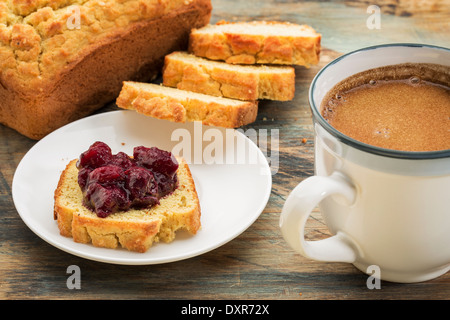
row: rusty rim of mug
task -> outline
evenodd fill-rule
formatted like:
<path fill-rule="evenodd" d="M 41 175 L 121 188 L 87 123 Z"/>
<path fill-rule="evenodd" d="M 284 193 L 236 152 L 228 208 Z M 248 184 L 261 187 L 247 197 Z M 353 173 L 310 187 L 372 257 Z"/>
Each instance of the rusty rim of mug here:
<path fill-rule="evenodd" d="M 352 51 L 337 58 L 326 65 L 317 73 L 312 82 L 309 91 L 309 102 L 313 117 L 319 124 L 340 141 L 350 146 L 369 153 L 387 157 L 405 159 L 433 159 L 450 157 L 450 149 L 434 151 L 403 151 L 378 147 L 354 139 L 340 132 L 333 127 L 324 119 L 314 101 L 313 94 L 316 88 L 316 82 L 328 68 L 340 62 L 341 60 L 346 59 L 356 54 L 367 51 L 375 50 L 392 47 L 426 48 L 433 50 L 442 50 L 450 53 L 450 49 L 448 48 L 438 46 L 422 44 L 406 43 L 398 43 L 394 44 L 385 44 L 367 47 Z"/>

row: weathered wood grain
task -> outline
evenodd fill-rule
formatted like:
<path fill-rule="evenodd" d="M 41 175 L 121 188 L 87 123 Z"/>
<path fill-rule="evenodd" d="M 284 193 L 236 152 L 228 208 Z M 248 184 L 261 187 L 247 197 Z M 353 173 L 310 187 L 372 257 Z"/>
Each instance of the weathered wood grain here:
<path fill-rule="evenodd" d="M 342 263 L 323 263 L 309 260 L 293 252 L 283 240 L 278 225 L 281 209 L 288 194 L 300 181 L 313 174 L 314 146 L 311 115 L 309 110 L 307 93 L 312 79 L 321 67 L 344 52 L 355 49 L 362 44 L 378 42 L 389 32 L 388 28 L 400 20 L 395 38 L 417 42 L 433 39 L 435 44 L 443 44 L 444 35 L 438 33 L 429 38 L 425 22 L 412 17 L 392 17 L 386 20 L 385 29 L 374 39 L 373 34 L 364 29 L 366 14 L 364 10 L 346 7 L 342 2 L 316 1 L 223 1 L 215 0 L 212 21 L 228 20 L 275 19 L 309 23 L 324 33 L 324 45 L 320 65 L 309 69 L 296 67 L 296 95 L 293 101 L 280 103 L 261 100 L 257 121 L 243 129 L 253 128 L 279 133 L 279 164 L 273 177 L 273 187 L 268 204 L 257 221 L 247 230 L 235 239 L 217 249 L 197 257 L 173 263 L 148 266 L 120 266 L 91 261 L 68 254 L 48 244 L 29 230 L 19 217 L 11 197 L 11 186 L 15 169 L 23 156 L 35 143 L 0 124 L 0 299 L 269 299 L 292 300 L 343 299 L 450 299 L 450 273 L 428 282 L 405 285 L 382 282 L 380 290 L 369 290 L 366 285 L 367 277 L 351 265 Z M 327 237 L 329 233 L 317 209 L 308 221 L 306 230 L 308 239 L 315 240 Z M 78 265 L 81 270 L 81 290 L 69 290 L 66 285 L 68 265 Z M 117 109 L 113 104 L 99 111 L 104 112 Z M 392 34 L 383 39 L 392 40 Z M 353 38 L 348 36 L 353 28 Z"/>

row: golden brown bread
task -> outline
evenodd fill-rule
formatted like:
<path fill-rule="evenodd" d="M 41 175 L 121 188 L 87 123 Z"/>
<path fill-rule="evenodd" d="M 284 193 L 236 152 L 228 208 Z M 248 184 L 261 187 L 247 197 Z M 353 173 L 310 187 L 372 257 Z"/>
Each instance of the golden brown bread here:
<path fill-rule="evenodd" d="M 173 51 L 186 49 L 191 28 L 203 26 L 209 22 L 211 11 L 211 0 L 89 0 L 85 1 L 67 0 L 29 0 L 25 1 L 1 1 L 0 6 L 0 122 L 33 139 L 39 139 L 62 125 L 87 115 L 118 96 L 124 80 L 148 81 L 160 72 L 165 55 Z M 74 23 L 78 16 L 79 24 Z"/>
<path fill-rule="evenodd" d="M 163 84 L 170 87 L 218 96 L 222 96 L 235 99 L 246 100 L 250 100 L 266 99 L 283 101 L 292 100 L 295 93 L 295 71 L 293 67 L 287 66 L 245 65 L 234 65 L 219 61 L 215 61 L 195 56 L 186 52 L 173 52 L 165 57 L 165 62 L 163 70 Z"/>
<path fill-rule="evenodd" d="M 214 60 L 221 60 L 235 64 L 283 64 L 308 66 L 317 64 L 319 60 L 321 35 L 312 28 L 306 25 L 300 25 L 286 22 L 268 21 L 234 22 L 223 22 L 194 29 L 190 33 L 189 50 L 194 55 Z"/>
<path fill-rule="evenodd" d="M 233 128 L 239 127 L 254 122 L 256 119 L 258 108 L 258 101 L 244 101 L 208 95 L 174 88 L 156 84 L 126 81 L 116 102 L 117 106 L 124 109 L 134 110 L 139 113 L 156 118 L 176 122 L 199 121 L 206 125 Z"/>
<path fill-rule="evenodd" d="M 177 172 L 179 184 L 177 189 L 170 195 L 160 199 L 160 204 L 149 209 L 133 210 L 114 213 L 105 218 L 100 218 L 93 212 L 82 205 L 82 192 L 78 184 L 78 170 L 76 166 L 77 159 L 71 161 L 62 173 L 57 187 L 55 191 L 54 217 L 57 221 L 61 236 L 72 237 L 75 242 L 82 243 L 92 243 L 95 247 L 112 248 L 122 247 L 131 251 L 146 252 L 155 242 L 162 241 L 167 243 L 173 241 L 177 230 L 185 229 L 191 234 L 196 234 L 201 226 L 201 209 L 193 178 L 187 163 L 181 158 L 177 158 L 179 165 Z"/>

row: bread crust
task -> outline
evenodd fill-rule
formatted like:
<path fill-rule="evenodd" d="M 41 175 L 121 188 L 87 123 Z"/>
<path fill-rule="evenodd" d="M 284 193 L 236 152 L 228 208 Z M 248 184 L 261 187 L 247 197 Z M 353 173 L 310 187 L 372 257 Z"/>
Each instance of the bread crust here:
<path fill-rule="evenodd" d="M 317 33 L 309 26 L 299 26 L 309 32 L 305 35 L 298 34 L 294 36 L 272 35 L 266 35 L 263 30 L 258 34 L 248 34 L 236 32 L 223 31 L 219 28 L 214 32 L 201 32 L 197 29 L 192 30 L 189 41 L 189 51 L 195 55 L 214 60 L 222 60 L 228 63 L 235 64 L 276 64 L 299 65 L 307 67 L 318 64 L 321 45 L 321 35 Z M 256 21 L 244 23 L 240 22 L 232 22 L 220 21 L 216 26 L 231 24 L 243 24 L 270 27 L 271 25 L 284 26 L 288 27 L 294 25 L 287 22 L 265 21 Z"/>
<path fill-rule="evenodd" d="M 74 241 L 78 243 L 92 243 L 94 246 L 99 247 L 115 249 L 121 247 L 125 248 L 129 250 L 143 253 L 147 251 L 152 245 L 159 230 L 161 225 L 161 221 L 157 220 L 149 222 L 142 222 L 104 221 L 89 215 L 89 217 L 75 214 L 73 217 L 72 228 L 72 236 Z"/>
<path fill-rule="evenodd" d="M 177 157 L 179 164 L 178 172 L 179 184 L 176 190 L 170 195 L 160 199 L 160 204 L 149 209 L 133 210 L 113 214 L 105 218 L 101 218 L 82 205 L 82 193 L 77 181 L 78 170 L 76 166 L 76 159 L 69 162 L 61 174 L 54 196 L 54 218 L 57 222 L 61 236 L 72 237 L 75 242 L 87 244 L 91 243 L 97 247 L 115 249 L 121 247 L 128 250 L 142 253 L 147 251 L 154 243 L 160 241 L 169 242 L 173 241 L 177 230 L 184 229 L 194 236 L 201 227 L 201 209 L 194 181 L 188 165 L 184 159 Z"/>
<path fill-rule="evenodd" d="M 121 92 L 116 101 L 117 106 L 124 109 L 129 109 L 148 116 L 175 122 L 200 121 L 205 125 L 229 128 L 236 128 L 253 122 L 256 120 L 258 109 L 258 101 L 241 101 L 235 100 L 230 104 L 227 98 L 211 97 L 216 99 L 210 99 L 205 95 L 168 87 L 166 91 L 177 90 L 177 95 L 171 95 L 168 91 L 164 94 L 152 89 L 160 85 L 152 84 L 143 84 L 130 81 L 125 81 Z M 195 93 L 195 97 L 191 96 Z"/>
<path fill-rule="evenodd" d="M 295 71 L 293 67 L 289 66 L 247 66 L 243 65 L 235 66 L 231 66 L 224 62 L 207 60 L 184 52 L 175 52 L 166 56 L 163 71 L 163 84 L 170 87 L 217 96 L 222 96 L 230 98 L 251 101 L 262 99 L 266 99 L 282 101 L 293 100 L 295 93 Z"/>
<path fill-rule="evenodd" d="M 12 128 L 31 139 L 40 139 L 54 130 L 70 122 L 88 115 L 116 98 L 119 93 L 124 80 L 148 81 L 154 78 L 161 71 L 164 57 L 167 53 L 187 47 L 190 28 L 203 26 L 210 20 L 211 8 L 210 0 L 189 0 L 184 4 L 180 1 L 165 2 L 165 7 L 142 7 L 142 10 L 155 10 L 144 14 L 145 19 L 131 21 L 127 24 L 119 20 L 111 21 L 119 26 L 111 28 L 103 34 L 100 25 L 109 21 L 102 17 L 94 23 L 90 21 L 82 21 L 82 33 L 85 24 L 89 23 L 89 32 L 93 33 L 92 37 L 80 43 L 72 42 L 71 51 L 64 46 L 68 41 L 71 30 L 65 31 L 65 25 L 60 21 L 55 21 L 50 26 L 44 23 L 50 19 L 52 12 L 50 7 L 41 8 L 27 17 L 28 24 L 15 23 L 10 30 L 0 22 L 0 82 L 0 122 Z M 41 56 L 44 47 L 52 45 L 54 49 Z M 142 0 L 142 6 L 154 2 Z M 24 7 L 26 13 L 34 8 Z M 168 10 L 167 14 L 161 15 L 162 10 Z M 18 48 L 14 48 L 14 43 L 20 44 Z M 57 28 L 52 33 L 51 28 Z M 83 15 L 82 19 L 89 19 Z"/>

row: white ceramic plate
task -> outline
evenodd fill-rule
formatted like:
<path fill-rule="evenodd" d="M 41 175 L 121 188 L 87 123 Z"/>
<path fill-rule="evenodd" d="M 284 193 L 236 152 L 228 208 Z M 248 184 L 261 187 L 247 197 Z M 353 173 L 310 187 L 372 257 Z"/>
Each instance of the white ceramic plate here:
<path fill-rule="evenodd" d="M 230 241 L 246 230 L 259 216 L 265 207 L 271 192 L 272 181 L 270 169 L 267 160 L 256 144 L 243 133 L 236 130 L 202 126 L 198 123 L 179 124 L 147 117 L 134 112 L 125 110 L 99 114 L 76 121 L 53 132 L 35 144 L 23 158 L 17 168 L 13 179 L 12 192 L 14 203 L 22 219 L 29 228 L 40 237 L 57 248 L 81 257 L 101 262 L 132 265 L 165 263 L 193 257 L 210 251 Z M 121 249 L 112 249 L 98 248 L 91 245 L 75 243 L 72 239 L 61 236 L 56 222 L 53 218 L 53 196 L 61 172 L 69 161 L 76 158 L 95 141 L 102 141 L 108 144 L 114 153 L 121 151 L 131 154 L 134 147 L 140 145 L 157 147 L 185 157 L 190 166 L 200 200 L 202 229 L 194 236 L 180 231 L 175 239 L 171 244 L 156 243 L 145 253 L 136 253 Z"/>

